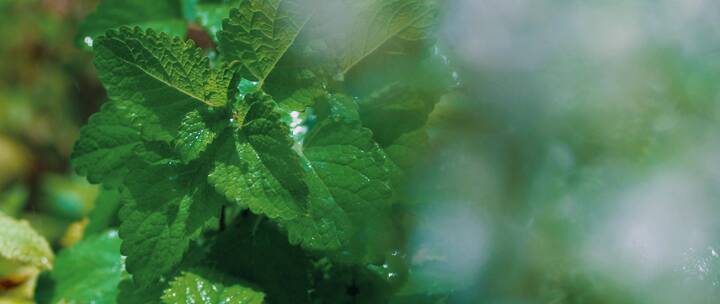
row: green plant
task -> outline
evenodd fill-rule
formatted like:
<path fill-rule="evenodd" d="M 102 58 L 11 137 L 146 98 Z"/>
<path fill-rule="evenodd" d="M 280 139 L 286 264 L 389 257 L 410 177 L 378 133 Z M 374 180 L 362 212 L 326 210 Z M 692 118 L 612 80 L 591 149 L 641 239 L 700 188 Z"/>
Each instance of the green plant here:
<path fill-rule="evenodd" d="M 408 175 L 429 144 L 425 125 L 429 114 L 453 81 L 442 56 L 432 49 L 432 27 L 438 16 L 438 3 L 420 0 L 364 1 L 353 2 L 280 0 L 250 0 L 216 3 L 229 13 L 218 32 L 212 28 L 217 21 L 201 22 L 218 46 L 204 51 L 190 41 L 155 30 L 167 27 L 150 16 L 116 13 L 134 6 L 114 1 L 103 2 L 85 27 L 92 27 L 90 38 L 99 76 L 110 99 L 82 130 L 71 159 L 75 170 L 90 181 L 119 191 L 119 235 L 127 272 L 120 283 L 119 302 L 193 302 L 256 303 L 299 303 L 388 302 L 407 280 L 409 266 L 403 254 L 407 216 L 402 207 L 410 203 L 402 190 Z M 73 248 L 77 256 L 98 246 L 111 251 L 112 240 L 90 239 Z M 179 18 L 196 15 L 201 9 L 181 10 L 194 5 L 211 5 L 181 2 Z M 79 260 L 70 253 L 58 257 L 58 265 Z M 88 295 L 78 298 L 66 293 L 56 300 L 83 301 Z M 85 284 L 101 278 L 88 275 Z M 115 22 L 113 16 L 133 16 Z M 53 277 L 62 286 L 62 273 Z"/>

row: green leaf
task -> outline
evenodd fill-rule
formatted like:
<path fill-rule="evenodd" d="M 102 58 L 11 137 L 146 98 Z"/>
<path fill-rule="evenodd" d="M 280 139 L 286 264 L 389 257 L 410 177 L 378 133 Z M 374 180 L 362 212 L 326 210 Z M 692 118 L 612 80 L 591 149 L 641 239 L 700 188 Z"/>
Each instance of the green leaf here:
<path fill-rule="evenodd" d="M 237 61 L 241 62 L 240 77 L 263 83 L 278 62 L 292 44 L 302 28 L 309 19 L 309 15 L 298 0 L 247 0 L 241 2 L 238 8 L 231 10 L 229 18 L 223 21 L 222 31 L 218 33 L 220 51 L 228 61 Z"/>
<path fill-rule="evenodd" d="M 173 39 L 164 34 L 156 34 L 151 31 L 143 32 L 138 29 L 122 28 L 118 31 L 112 31 L 98 39 L 96 47 L 98 72 L 113 100 L 103 107 L 102 111 L 92 117 L 88 125 L 82 129 L 80 139 L 76 144 L 73 156 L 73 164 L 77 171 L 94 183 L 118 184 L 127 171 L 123 165 L 143 150 L 140 144 L 152 141 L 171 142 L 180 133 L 176 146 L 184 161 L 188 161 L 197 157 L 214 138 L 214 130 L 218 125 L 208 123 L 204 105 L 223 105 L 227 100 L 232 73 L 225 70 L 211 73 L 208 60 L 199 49 L 177 38 Z"/>
<path fill-rule="evenodd" d="M 288 127 L 280 121 L 280 115 L 274 111 L 274 103 L 266 96 L 247 96 L 250 104 L 241 127 L 225 135 L 216 152 L 214 167 L 207 179 L 216 189 L 230 200 L 248 208 L 257 214 L 263 214 L 285 226 L 290 234 L 290 238 L 311 248 L 337 248 L 341 243 L 348 225 L 347 219 L 333 203 L 326 190 L 321 187 L 316 177 L 306 177 L 309 168 L 301 162 L 300 158 L 292 148 L 293 143 L 289 135 Z"/>
<path fill-rule="evenodd" d="M 349 11 L 349 16 L 345 16 L 345 21 L 339 27 L 346 30 L 333 42 L 332 47 L 335 51 L 335 57 L 338 65 L 343 74 L 347 72 L 366 57 L 374 52 L 387 42 L 401 34 L 407 35 L 411 32 L 418 32 L 420 28 L 424 28 L 427 24 L 430 16 L 436 13 L 436 8 L 433 1 L 423 0 L 372 0 L 370 1 L 361 1 L 349 2 L 345 8 Z"/>
<path fill-rule="evenodd" d="M 312 6 L 315 11 L 312 18 L 307 24 L 297 41 L 288 51 L 288 58 L 280 63 L 283 71 L 278 71 L 279 74 L 295 74 L 307 72 L 307 68 L 318 71 L 324 69 L 335 79 L 343 79 L 345 74 L 365 59 L 393 40 L 423 40 L 437 18 L 438 4 L 436 0 L 371 0 L 367 1 L 332 1 L 322 2 Z M 306 69 L 297 69 L 298 65 Z"/>
<path fill-rule="evenodd" d="M 209 91 L 207 84 L 211 78 L 209 60 L 199 48 L 195 47 L 191 41 L 184 41 L 177 37 L 173 38 L 164 33 L 157 33 L 152 30 L 143 31 L 139 28 L 122 27 L 116 31 L 110 31 L 97 39 L 95 50 L 97 56 L 95 60 L 99 76 L 112 99 L 130 101 L 144 105 L 153 110 L 161 118 L 170 119 L 165 125 L 173 125 L 176 129 L 180 119 L 195 106 L 203 103 L 212 106 L 221 106 L 208 98 L 217 92 Z"/>
<path fill-rule="evenodd" d="M 92 183 L 118 184 L 127 173 L 126 163 L 134 156 L 134 152 L 143 140 L 169 140 L 169 136 L 153 126 L 159 125 L 158 118 L 146 108 L 126 101 L 109 101 L 102 107 L 100 112 L 93 115 L 86 126 L 81 129 L 79 138 L 75 145 L 71 159 L 73 166 L 78 174 L 87 176 L 88 180 Z"/>
<path fill-rule="evenodd" d="M 371 131 L 361 125 L 354 100 L 340 96 L 333 96 L 325 109 L 321 107 L 317 109 L 320 117 L 317 123 L 307 134 L 302 145 L 302 150 L 312 169 L 337 204 L 349 217 L 355 228 L 353 246 L 350 251 L 358 257 L 370 258 L 385 251 L 389 237 L 394 235 L 389 223 L 389 208 L 393 198 L 392 180 L 398 173 L 398 169 L 373 139 Z"/>
<path fill-rule="evenodd" d="M 121 279 L 123 268 L 122 258 L 120 254 L 120 240 L 114 230 L 84 240 L 62 251 L 57 257 L 54 270 L 49 274 L 55 283 L 52 303 L 114 303 L 117 295 L 117 287 Z"/>
<path fill-rule="evenodd" d="M 372 0 L 370 1 L 335 1 L 313 6 L 314 14 L 292 46 L 269 76 L 266 90 L 273 95 L 283 108 L 300 111 L 317 100 L 307 98 L 309 94 L 330 87 L 335 87 L 341 82 L 358 77 L 356 70 L 367 73 L 360 73 L 361 78 L 368 77 L 363 84 L 381 82 L 384 86 L 387 78 L 410 79 L 415 81 L 417 77 L 424 77 L 417 68 L 420 64 L 416 58 L 418 52 L 425 51 L 430 43 L 428 33 L 433 27 L 439 11 L 439 4 L 434 0 L 396 0 L 384 1 Z M 340 84 L 350 89 L 358 86 L 353 83 Z M 347 91 L 354 96 L 363 95 L 356 92 Z"/>
<path fill-rule="evenodd" d="M 367 99 L 360 103 L 360 112 L 363 124 L 373 131 L 374 138 L 393 160 L 404 169 L 409 169 L 421 156 L 421 151 L 427 151 L 428 139 L 425 126 L 429 116 L 439 98 L 438 94 L 397 84 L 393 84 L 374 94 Z"/>
<path fill-rule="evenodd" d="M 291 148 L 293 144 L 288 135 L 287 126 L 281 123 L 279 115 L 273 111 L 274 103 L 266 97 L 253 98 L 241 127 L 238 131 L 232 130 L 231 134 L 226 134 L 215 161 L 216 165 L 208 177 L 211 184 L 230 199 L 248 207 L 255 213 L 264 214 L 272 218 L 293 218 L 301 211 L 308 191 L 302 180 L 303 173 L 298 157 Z"/>
<path fill-rule="evenodd" d="M 95 43 L 92 41 L 109 30 L 118 28 L 122 26 L 138 26 L 144 29 L 151 29 L 167 33 L 173 36 L 185 36 L 186 30 L 186 24 L 183 18 L 178 0 L 157 0 L 153 1 L 133 0 L 102 0 L 97 6 L 94 12 L 89 15 L 79 27 L 77 37 L 78 43 L 92 47 Z"/>
<path fill-rule="evenodd" d="M 371 131 L 361 126 L 355 109 L 341 107 L 347 105 L 354 106 L 353 101 L 346 101 L 342 106 L 338 104 L 332 105 L 331 113 L 317 123 L 306 136 L 303 145 L 303 154 L 310 162 L 313 169 L 338 199 L 338 203 L 343 204 L 346 211 L 359 207 L 359 211 L 368 206 L 372 206 L 378 203 L 387 202 L 387 198 L 392 194 L 388 182 L 394 168 L 388 163 L 384 154 L 373 140 Z"/>
<path fill-rule="evenodd" d="M 206 111 L 194 110 L 185 115 L 180 125 L 177 138 L 175 143 L 177 151 L 183 161 L 188 162 L 192 160 L 197 159 L 200 155 L 217 136 L 224 123 L 216 116 L 210 116 Z"/>
<path fill-rule="evenodd" d="M 222 201 L 204 181 L 206 174 L 196 165 L 157 164 L 153 165 L 139 162 L 131 165 L 133 178 L 125 182 L 127 190 L 123 198 L 124 202 L 120 212 L 120 235 L 123 240 L 122 253 L 127 256 L 127 268 L 138 285 L 146 286 L 158 281 L 160 277 L 169 272 L 181 261 L 191 239 L 197 237 L 203 230 L 213 226 L 217 221 Z"/>
<path fill-rule="evenodd" d="M 93 183 L 102 183 L 119 191 L 97 200 L 120 201 L 120 246 L 130 277 L 120 282 L 118 301 L 129 303 L 156 303 L 160 298 L 167 303 L 220 302 L 261 303 L 265 296 L 244 286 L 260 286 L 271 303 L 310 303 L 331 299 L 353 300 L 342 290 L 355 280 L 356 267 L 370 263 L 381 265 L 387 252 L 403 240 L 392 220 L 392 203 L 399 201 L 394 185 L 401 174 L 396 162 L 405 168 L 426 141 L 424 130 L 428 110 L 422 91 L 388 89 L 370 97 L 352 90 L 376 90 L 377 82 L 366 82 L 359 71 L 375 72 L 374 59 L 364 60 L 374 53 L 382 55 L 395 40 L 422 40 L 430 19 L 429 0 L 404 0 L 347 2 L 286 0 L 249 0 L 207 1 L 181 0 L 185 19 L 198 21 L 218 37 L 219 55 L 213 50 L 208 55 L 188 41 L 154 31 L 122 26 L 94 39 L 95 65 L 111 100 L 82 130 L 73 155 L 73 165 Z M 325 285 L 324 293 L 314 293 L 320 280 L 332 280 L 319 275 L 311 264 L 323 253 L 333 262 L 350 262 L 346 269 L 334 271 L 341 283 Z M 104 203 L 91 218 L 90 235 L 110 225 L 114 205 Z M 362 286 L 375 286 L 383 292 L 376 302 L 390 293 L 387 282 L 374 281 Z M 218 33 L 218 16 L 237 3 Z M 225 231 L 217 232 L 222 209 Z M 371 278 L 382 280 L 384 275 L 370 273 Z M 335 28 L 337 18 L 346 26 Z M 265 91 L 276 95 L 274 100 Z"/>
<path fill-rule="evenodd" d="M 293 146 L 287 126 L 281 122 L 278 114 L 273 111 L 272 100 L 260 99 L 252 103 L 240 130 L 225 138 L 215 158 L 215 165 L 208 178 L 220 193 L 240 205 L 249 207 L 254 213 L 266 215 L 287 229 L 291 242 L 301 244 L 307 248 L 322 250 L 335 250 L 347 245 L 354 238 L 360 240 L 351 251 L 358 256 L 363 256 L 368 249 L 364 245 L 375 241 L 369 233 L 386 229 L 386 214 L 393 195 L 390 183 L 397 169 L 373 140 L 371 131 L 361 126 L 354 100 L 343 98 L 334 98 L 315 127 L 308 133 L 302 146 Z M 375 239 L 380 242 L 385 241 L 384 237 Z M 298 156 L 295 150 L 299 150 L 302 156 Z"/>
<path fill-rule="evenodd" d="M 53 253 L 47 241 L 32 228 L 27 221 L 14 219 L 0 212 L 0 227 L 3 227 L 0 231 L 0 256 L 12 261 L 31 265 L 43 269 L 51 269 L 54 257 Z"/>
<path fill-rule="evenodd" d="M 167 304 L 194 303 L 240 304 L 262 304 L 264 299 L 264 294 L 239 284 L 235 284 L 229 279 L 223 278 L 220 276 L 203 276 L 190 272 L 183 272 L 181 276 L 177 277 L 170 283 L 170 287 L 166 289 L 162 297 L 163 302 Z"/>

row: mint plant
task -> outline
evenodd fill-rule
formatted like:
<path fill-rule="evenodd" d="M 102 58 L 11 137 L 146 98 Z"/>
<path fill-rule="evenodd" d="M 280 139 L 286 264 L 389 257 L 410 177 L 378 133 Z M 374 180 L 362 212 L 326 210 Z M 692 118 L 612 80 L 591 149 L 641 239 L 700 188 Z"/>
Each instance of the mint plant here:
<path fill-rule="evenodd" d="M 218 303 L 340 303 L 389 301 L 407 279 L 409 263 L 405 258 L 404 206 L 410 204 L 402 189 L 417 162 L 428 148 L 427 120 L 435 104 L 453 83 L 444 59 L 433 46 L 432 29 L 440 11 L 437 3 L 428 0 L 350 1 L 251 0 L 218 2 L 170 1 L 146 2 L 105 0 L 80 30 L 91 42 L 99 78 L 107 90 L 109 100 L 82 130 L 71 159 L 75 170 L 91 182 L 119 192 L 119 235 L 127 273 L 121 283 L 118 301 L 130 303 L 158 302 L 175 303 L 213 302 Z M 204 50 L 177 35 L 184 35 L 182 19 L 199 22 L 214 40 L 218 47 Z M 218 14 L 228 12 L 219 26 Z"/>

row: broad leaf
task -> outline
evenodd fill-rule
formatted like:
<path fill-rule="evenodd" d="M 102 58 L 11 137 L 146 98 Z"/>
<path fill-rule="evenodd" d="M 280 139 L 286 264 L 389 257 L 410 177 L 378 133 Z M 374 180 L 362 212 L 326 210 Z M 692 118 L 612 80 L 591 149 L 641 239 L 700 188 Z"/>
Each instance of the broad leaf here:
<path fill-rule="evenodd" d="M 122 258 L 120 254 L 120 240 L 117 236 L 117 232 L 111 231 L 84 240 L 62 251 L 57 257 L 54 270 L 49 274 L 55 283 L 52 303 L 114 303 L 117 295 L 117 287 L 121 279 L 123 268 Z"/>
<path fill-rule="evenodd" d="M 435 0 L 371 0 L 367 1 L 329 1 L 309 4 L 316 10 L 295 44 L 288 50 L 289 56 L 280 64 L 284 69 L 278 73 L 307 73 L 307 67 L 315 70 L 324 69 L 331 73 L 331 77 L 342 79 L 346 73 L 366 58 L 394 39 L 409 40 L 421 40 L 427 38 L 426 32 L 436 20 L 438 5 Z M 306 69 L 296 69 L 299 65 Z"/>
<path fill-rule="evenodd" d="M 338 97 L 330 102 L 317 125 L 308 134 L 302 146 L 293 148 L 287 126 L 281 123 L 279 115 L 272 111 L 272 100 L 257 100 L 252 103 L 240 130 L 226 137 L 217 155 L 214 168 L 209 176 L 210 183 L 230 200 L 247 207 L 255 213 L 265 215 L 276 221 L 287 230 L 291 241 L 312 249 L 335 250 L 347 245 L 354 238 L 360 240 L 351 251 L 354 255 L 362 257 L 366 248 L 362 245 L 374 240 L 369 235 L 370 231 L 385 229 L 385 214 L 393 196 L 390 182 L 395 174 L 396 168 L 373 140 L 371 132 L 361 126 L 356 106 L 352 100 Z M 358 227 L 352 228 L 351 223 Z"/>
<path fill-rule="evenodd" d="M 209 176 L 209 180 L 217 189 L 231 200 L 247 206 L 256 213 L 264 214 L 272 218 L 294 218 L 301 211 L 308 192 L 307 187 L 302 180 L 303 173 L 299 163 L 299 157 L 290 149 L 293 143 L 288 136 L 287 126 L 281 123 L 279 114 L 273 112 L 274 103 L 266 97 L 248 98 L 252 100 L 242 125 L 228 132 L 217 154 L 215 167 Z"/>
<path fill-rule="evenodd" d="M 95 61 L 99 76 L 112 99 L 137 102 L 157 111 L 161 118 L 172 118 L 171 122 L 176 122 L 194 105 L 201 103 L 213 106 L 223 105 L 221 100 L 211 100 L 210 96 L 219 93 L 208 90 L 207 84 L 211 76 L 209 61 L 199 48 L 195 47 L 192 42 L 183 40 L 177 37 L 173 38 L 164 33 L 157 33 L 151 30 L 143 31 L 137 27 L 133 29 L 123 27 L 116 31 L 110 31 L 98 38 L 95 49 L 97 56 Z"/>
<path fill-rule="evenodd" d="M 365 1 L 348 2 L 348 7 L 343 8 L 350 12 L 348 16 L 344 16 L 345 20 L 337 20 L 344 31 L 332 45 L 337 63 L 341 71 L 345 73 L 384 44 L 400 34 L 412 36 L 417 38 L 422 28 L 426 27 L 430 16 L 436 13 L 436 8 L 433 1 L 425 0 L 371 0 Z"/>
<path fill-rule="evenodd" d="M 143 286 L 152 284 L 179 263 L 188 247 L 190 240 L 198 236 L 203 230 L 216 224 L 222 201 L 204 182 L 204 174 L 199 167 L 191 165 L 161 164 L 151 165 L 144 163 L 131 165 L 133 178 L 125 182 L 127 190 L 120 213 L 121 224 L 120 235 L 123 239 L 122 253 L 127 256 L 127 268 L 138 285 Z"/>
<path fill-rule="evenodd" d="M 230 11 L 230 18 L 224 20 L 222 30 L 218 34 L 221 52 L 228 61 L 237 61 L 241 62 L 240 77 L 263 83 L 274 67 L 294 41 L 300 31 L 309 19 L 309 15 L 300 0 L 247 0 L 241 2 L 238 8 Z"/>
<path fill-rule="evenodd" d="M 214 168 L 208 177 L 209 182 L 214 185 L 216 189 L 230 200 L 247 207 L 255 213 L 264 215 L 283 224 L 288 230 L 291 239 L 301 242 L 308 247 L 320 249 L 335 249 L 340 245 L 346 232 L 347 219 L 333 203 L 326 189 L 320 187 L 317 178 L 306 176 L 309 168 L 301 163 L 300 158 L 292 148 L 293 143 L 289 135 L 288 127 L 280 121 L 280 115 L 273 110 L 275 103 L 266 96 L 248 96 L 247 100 L 251 103 L 239 130 L 232 130 L 225 136 L 216 153 Z"/>
<path fill-rule="evenodd" d="M 97 54 L 96 63 L 100 77 L 103 81 L 114 104 L 107 106 L 84 128 L 75 150 L 74 160 L 76 168 L 81 174 L 87 174 L 91 182 L 101 182 L 106 175 L 123 175 L 121 165 L 132 157 L 140 141 L 159 141 L 170 142 L 178 135 L 176 146 L 184 161 L 195 159 L 215 137 L 210 129 L 216 125 L 208 126 L 205 105 L 218 106 L 227 102 L 232 73 L 223 70 L 216 72 L 210 71 L 209 62 L 200 49 L 177 38 L 173 39 L 164 34 L 157 34 L 151 31 L 144 32 L 138 29 L 122 28 L 118 31 L 112 31 L 99 38 L 95 49 Z M 114 135 L 110 138 L 102 138 L 107 134 Z"/>
<path fill-rule="evenodd" d="M 160 129 L 157 116 L 143 106 L 126 101 L 110 101 L 102 106 L 100 112 L 93 115 L 86 126 L 81 129 L 79 139 L 75 144 L 71 160 L 76 171 L 81 175 L 85 175 L 91 183 L 118 184 L 127 173 L 126 163 L 133 158 L 139 146 L 145 141 L 168 141 L 172 138 Z"/>
<path fill-rule="evenodd" d="M 353 244 L 349 250 L 357 258 L 372 258 L 386 250 L 385 245 L 394 235 L 389 223 L 389 208 L 394 195 L 391 182 L 398 173 L 398 169 L 372 138 L 372 132 L 361 125 L 355 102 L 347 97 L 333 96 L 324 110 L 322 105 L 317 109 L 320 116 L 316 125 L 306 135 L 302 145 L 302 151 L 314 173 L 339 207 L 347 214 L 354 226 Z"/>

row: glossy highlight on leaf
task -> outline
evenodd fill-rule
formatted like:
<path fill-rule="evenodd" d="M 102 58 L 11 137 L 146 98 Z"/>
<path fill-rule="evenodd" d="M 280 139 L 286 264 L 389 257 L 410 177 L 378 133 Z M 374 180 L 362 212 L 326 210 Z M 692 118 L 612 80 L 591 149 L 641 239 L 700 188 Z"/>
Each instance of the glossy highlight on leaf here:
<path fill-rule="evenodd" d="M 197 274 L 190 272 L 184 272 L 183 274 L 172 281 L 169 288 L 165 290 L 162 297 L 163 303 L 170 304 L 209 303 L 226 304 L 260 304 L 264 303 L 264 294 L 242 285 L 223 281 L 232 281 L 230 280 L 210 280 Z"/>

